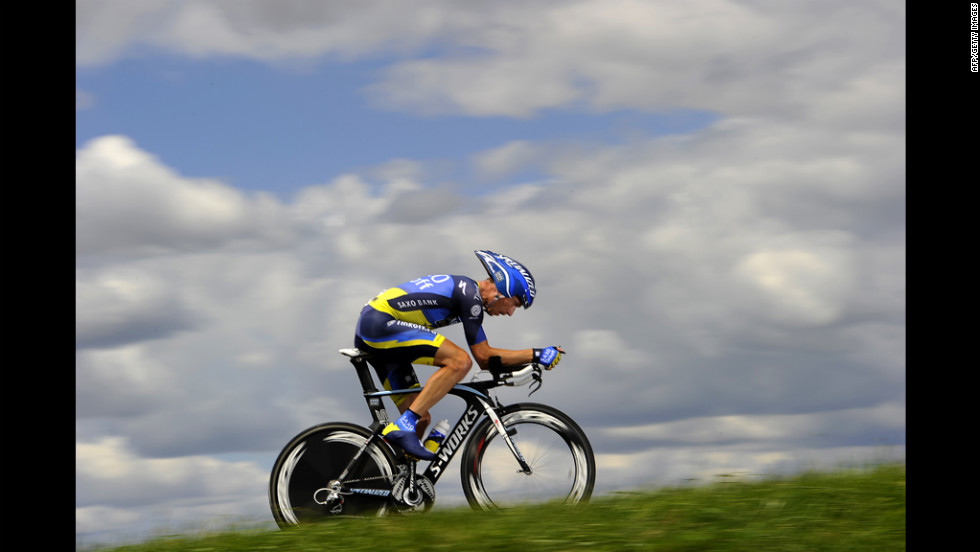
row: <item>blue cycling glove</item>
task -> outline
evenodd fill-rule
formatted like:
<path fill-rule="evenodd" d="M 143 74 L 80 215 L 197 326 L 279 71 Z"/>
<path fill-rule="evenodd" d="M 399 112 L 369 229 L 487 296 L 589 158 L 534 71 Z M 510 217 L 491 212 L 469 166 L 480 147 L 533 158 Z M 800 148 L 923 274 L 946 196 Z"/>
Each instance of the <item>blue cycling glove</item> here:
<path fill-rule="evenodd" d="M 533 353 L 533 363 L 547 370 L 550 370 L 558 364 L 561 356 L 561 352 L 558 347 L 539 348 L 532 349 Z"/>

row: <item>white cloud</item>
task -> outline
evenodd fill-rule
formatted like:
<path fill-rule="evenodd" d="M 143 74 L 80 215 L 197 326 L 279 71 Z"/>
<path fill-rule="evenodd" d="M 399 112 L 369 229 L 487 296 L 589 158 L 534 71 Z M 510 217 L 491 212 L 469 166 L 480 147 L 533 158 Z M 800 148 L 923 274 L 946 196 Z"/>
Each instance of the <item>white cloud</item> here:
<path fill-rule="evenodd" d="M 888 403 L 865 408 L 815 413 L 768 415 L 732 415 L 702 418 L 689 418 L 682 420 L 655 424 L 609 428 L 602 431 L 603 435 L 614 439 L 656 441 L 677 444 L 711 445 L 719 441 L 745 441 L 774 443 L 800 441 L 807 441 L 833 433 L 859 433 L 870 428 L 904 429 L 905 415 L 905 404 Z"/>
<path fill-rule="evenodd" d="M 538 156 L 538 150 L 533 143 L 526 140 L 518 140 L 503 145 L 490 151 L 481 152 L 473 158 L 473 165 L 482 176 L 489 179 L 515 172 L 533 163 Z"/>
<path fill-rule="evenodd" d="M 233 56 L 264 61 L 312 60 L 317 57 L 335 55 L 344 58 L 395 49 L 414 48 L 443 33 L 448 16 L 443 2 L 422 2 L 398 9 L 387 2 L 364 0 L 356 3 L 338 2 L 309 2 L 305 0 L 280 0 L 273 9 L 267 2 L 212 0 L 188 2 L 184 0 L 153 0 L 135 4 L 122 0 L 81 0 L 76 11 L 76 64 L 85 67 L 97 67 L 151 48 L 198 58 L 221 56 Z"/>
<path fill-rule="evenodd" d="M 84 65 L 95 63 L 104 63 L 116 59 L 125 53 L 140 36 L 152 32 L 154 26 L 174 3 L 170 0 L 151 0 L 136 3 L 116 0 L 82 0 L 76 3 L 76 64 Z"/>
<path fill-rule="evenodd" d="M 107 136 L 93 140 L 76 154 L 76 248 L 82 253 L 119 251 L 159 252 L 207 247 L 230 240 L 253 239 L 274 243 L 289 239 L 292 229 L 278 220 L 277 206 L 273 200 L 261 195 L 251 201 L 238 191 L 215 180 L 201 179 L 184 179 L 123 136 Z"/>
<path fill-rule="evenodd" d="M 892 27 L 904 17 L 903 7 L 881 3 L 824 3 L 796 4 L 790 12 L 773 2 L 739 3 L 726 0 L 698 1 L 696 12 L 669 2 L 605 1 L 574 2 L 518 8 L 510 4 L 488 15 L 485 31 L 472 33 L 466 40 L 477 52 L 433 59 L 406 61 L 393 66 L 371 92 L 379 102 L 414 111 L 526 117 L 543 108 L 581 103 L 597 110 L 633 108 L 654 111 L 677 107 L 707 109 L 728 113 L 776 113 L 786 117 L 806 116 L 817 97 L 838 93 L 855 99 L 878 87 L 901 88 L 903 43 Z M 902 96 L 894 92 L 888 94 L 887 106 Z M 890 58 L 885 70 L 877 65 L 880 57 Z M 879 115 L 890 116 L 890 111 L 875 109 Z"/>
<path fill-rule="evenodd" d="M 199 527 L 209 520 L 199 515 L 217 504 L 218 510 L 210 512 L 211 517 L 221 516 L 228 519 L 238 516 L 254 520 L 255 501 L 267 484 L 268 473 L 253 462 L 241 461 L 224 461 L 206 456 L 188 456 L 180 458 L 141 458 L 128 448 L 123 438 L 107 437 L 95 442 L 76 442 L 76 533 L 99 533 L 113 530 L 134 532 L 141 527 L 146 535 L 163 528 L 146 522 L 148 513 L 172 511 L 171 515 L 156 521 L 161 525 L 165 520 L 176 525 Z"/>
<path fill-rule="evenodd" d="M 904 5 L 886 1 L 797 3 L 790 10 L 778 2 L 735 2 L 731 0 L 701 0 L 694 11 L 671 2 L 642 2 L 635 0 L 587 0 L 539 3 L 509 2 L 459 4 L 442 0 L 419 1 L 396 9 L 384 2 L 333 3 L 279 2 L 272 12 L 261 2 L 156 0 L 135 6 L 116 0 L 80 1 L 76 18 L 76 62 L 84 66 L 108 63 L 148 45 L 192 57 L 237 56 L 269 62 L 286 62 L 334 55 L 344 59 L 380 54 L 405 56 L 432 47 L 444 55 L 396 61 L 368 91 L 379 105 L 421 113 L 456 113 L 526 117 L 548 107 L 584 105 L 596 110 L 698 108 L 730 114 L 775 114 L 836 124 L 897 128 L 904 102 Z"/>
<path fill-rule="evenodd" d="M 735 268 L 736 276 L 745 278 L 751 286 L 762 292 L 761 300 L 770 306 L 776 321 L 789 324 L 824 325 L 838 321 L 844 313 L 844 309 L 852 289 L 853 273 L 852 263 L 848 261 L 846 250 L 789 248 L 776 250 L 766 249 L 749 254 L 738 262 Z"/>
<path fill-rule="evenodd" d="M 165 337 L 179 331 L 190 329 L 197 323 L 193 308 L 185 304 L 176 296 L 177 290 L 162 275 L 129 266 L 91 273 L 85 270 L 79 270 L 76 275 L 76 345 L 80 347 L 120 345 L 129 342 Z"/>
<path fill-rule="evenodd" d="M 904 439 L 897 443 L 896 438 L 904 438 L 906 410 L 904 402 L 882 404 L 856 409 L 787 415 L 735 415 L 686 419 L 662 423 L 606 428 L 591 434 L 594 446 L 598 443 L 597 463 L 604 489 L 633 489 L 639 486 L 674 485 L 690 478 L 702 483 L 739 478 L 769 477 L 813 469 L 833 469 L 845 466 L 866 466 L 877 462 L 900 461 L 905 457 Z M 834 446 L 830 444 L 857 441 L 877 443 L 873 446 Z"/>
<path fill-rule="evenodd" d="M 114 348 L 79 352 L 76 367 L 76 415 L 82 418 L 104 416 L 135 416 L 158 410 L 173 398 L 182 383 L 166 365 L 138 345 L 131 345 Z"/>

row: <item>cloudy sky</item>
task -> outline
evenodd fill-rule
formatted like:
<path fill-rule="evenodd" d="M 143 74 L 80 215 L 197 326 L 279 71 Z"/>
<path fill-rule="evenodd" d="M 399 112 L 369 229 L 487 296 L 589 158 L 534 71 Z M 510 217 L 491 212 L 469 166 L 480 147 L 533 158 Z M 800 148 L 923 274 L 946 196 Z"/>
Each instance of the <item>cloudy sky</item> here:
<path fill-rule="evenodd" d="M 537 1 L 77 0 L 76 13 L 76 534 L 84 542 L 233 518 L 272 520 L 265 497 L 268 474 L 279 449 L 297 432 L 320 421 L 368 421 L 352 370 L 336 349 L 350 346 L 358 309 L 378 290 L 427 273 L 485 275 L 472 250 L 488 247 L 527 263 L 540 289 L 533 309 L 485 323 L 491 345 L 513 349 L 561 344 L 570 352 L 531 400 L 554 404 L 581 421 L 598 455 L 598 492 L 734 474 L 777 474 L 813 467 L 905 457 L 905 4 L 895 0 L 543 0 Z M 446 505 L 461 501 L 455 474 L 436 489 Z M 507 389 L 503 401 L 526 400 L 526 390 Z M 447 418 L 453 404 L 445 403 L 433 415 Z M 461 343 L 456 325 L 443 333 Z"/>

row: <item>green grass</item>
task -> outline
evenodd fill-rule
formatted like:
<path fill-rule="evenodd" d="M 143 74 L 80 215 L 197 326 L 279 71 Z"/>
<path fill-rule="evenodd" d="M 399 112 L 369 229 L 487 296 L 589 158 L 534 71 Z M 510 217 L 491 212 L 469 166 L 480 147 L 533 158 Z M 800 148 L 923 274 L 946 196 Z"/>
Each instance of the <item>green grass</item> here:
<path fill-rule="evenodd" d="M 371 519 L 349 519 L 282 531 L 240 529 L 221 533 L 160 538 L 140 544 L 107 549 L 116 552 L 319 551 L 373 551 L 387 549 L 499 552 L 530 551 L 612 551 L 635 550 L 672 552 L 689 551 L 808 551 L 861 552 L 905 550 L 906 480 L 905 465 L 887 465 L 864 469 L 802 475 L 751 482 L 726 482 L 697 487 L 682 487 L 614 494 L 593 499 L 590 504 L 572 508 L 553 505 L 530 507 L 496 514 L 478 513 L 466 508 L 435 510 L 425 514 Z"/>

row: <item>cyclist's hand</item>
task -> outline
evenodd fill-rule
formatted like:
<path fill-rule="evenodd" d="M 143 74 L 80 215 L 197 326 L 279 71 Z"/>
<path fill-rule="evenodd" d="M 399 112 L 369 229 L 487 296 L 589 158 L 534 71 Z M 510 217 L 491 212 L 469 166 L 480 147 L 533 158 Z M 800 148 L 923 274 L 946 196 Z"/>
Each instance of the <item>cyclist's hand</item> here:
<path fill-rule="evenodd" d="M 533 349 L 533 363 L 542 368 L 550 370 L 556 366 L 560 360 L 561 354 L 565 352 L 558 346 L 549 347 L 539 349 L 537 348 Z"/>

